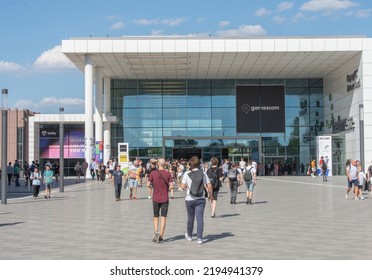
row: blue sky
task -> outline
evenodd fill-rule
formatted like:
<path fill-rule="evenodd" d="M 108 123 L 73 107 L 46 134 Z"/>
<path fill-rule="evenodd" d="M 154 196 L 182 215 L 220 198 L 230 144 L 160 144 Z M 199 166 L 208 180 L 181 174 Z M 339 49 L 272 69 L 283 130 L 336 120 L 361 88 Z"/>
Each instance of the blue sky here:
<path fill-rule="evenodd" d="M 180 1 L 176 0 L 129 0 L 62 0 L 1 0 L 0 5 L 0 88 L 9 88 L 8 106 L 12 108 L 26 108 L 36 112 L 47 113 L 58 113 L 58 107 L 65 107 L 66 113 L 84 113 L 84 75 L 69 62 L 60 51 L 61 40 L 73 37 L 107 37 L 145 35 L 182 35 L 223 37 L 236 36 L 315 36 L 360 35 L 372 37 L 372 0 L 295 0 L 291 1 L 259 0 L 215 0 L 211 1 L 195 0 Z"/>

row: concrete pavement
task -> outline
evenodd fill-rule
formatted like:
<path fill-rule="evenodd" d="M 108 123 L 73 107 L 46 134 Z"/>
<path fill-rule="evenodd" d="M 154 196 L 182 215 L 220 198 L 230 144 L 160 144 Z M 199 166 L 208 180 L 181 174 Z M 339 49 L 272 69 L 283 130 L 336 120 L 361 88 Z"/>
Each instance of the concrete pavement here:
<path fill-rule="evenodd" d="M 320 177 L 289 177 L 260 177 L 255 190 L 254 205 L 245 205 L 245 193 L 238 194 L 238 204 L 231 206 L 229 189 L 224 185 L 218 198 L 217 219 L 210 219 L 210 204 L 206 206 L 204 235 L 209 240 L 201 246 L 195 241 L 189 242 L 183 237 L 186 230 L 186 212 L 183 192 L 175 192 L 175 199 L 171 199 L 164 244 L 156 244 L 151 241 L 153 232 L 152 217 L 152 204 L 147 198 L 147 188 L 139 188 L 137 200 L 129 200 L 129 190 L 123 190 L 122 197 L 124 201 L 116 202 L 113 188 L 110 183 L 100 184 L 95 181 L 90 181 L 66 187 L 63 194 L 54 189 L 50 201 L 42 198 L 35 200 L 28 196 L 8 200 L 8 205 L 0 205 L 0 259 L 133 259 L 137 260 L 150 259 L 357 259 L 372 259 L 372 243 L 369 239 L 372 231 L 372 197 L 366 197 L 364 201 L 345 200 L 346 177 L 330 177 L 328 182 L 323 183 Z"/>

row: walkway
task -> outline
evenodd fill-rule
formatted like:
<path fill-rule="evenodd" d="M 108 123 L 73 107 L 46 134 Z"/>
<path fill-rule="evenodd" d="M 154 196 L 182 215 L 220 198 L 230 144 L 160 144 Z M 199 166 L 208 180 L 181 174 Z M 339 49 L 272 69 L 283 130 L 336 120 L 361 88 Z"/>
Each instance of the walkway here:
<path fill-rule="evenodd" d="M 9 199 L 7 205 L 0 205 L 0 259 L 192 259 L 372 259 L 372 244 L 370 237 L 372 230 L 372 197 L 368 197 L 363 201 L 345 200 L 345 177 L 332 177 L 326 184 L 318 177 L 287 177 L 261 177 L 256 188 L 255 205 L 246 205 L 244 193 L 239 195 L 237 205 L 230 205 L 228 188 L 224 187 L 218 199 L 217 219 L 210 219 L 210 205 L 207 206 L 205 216 L 205 236 L 210 240 L 202 245 L 184 240 L 186 214 L 183 192 L 175 192 L 175 199 L 171 201 L 168 221 L 165 238 L 166 242 L 162 244 L 151 243 L 153 230 L 152 221 L 152 204 L 147 198 L 147 188 L 139 188 L 138 201 L 129 200 L 128 190 L 123 191 L 124 201 L 115 202 L 113 189 L 109 183 L 99 184 L 94 181 L 67 186 L 64 193 L 60 193 L 55 189 L 50 200 L 41 199 L 35 200 L 30 197 Z"/>

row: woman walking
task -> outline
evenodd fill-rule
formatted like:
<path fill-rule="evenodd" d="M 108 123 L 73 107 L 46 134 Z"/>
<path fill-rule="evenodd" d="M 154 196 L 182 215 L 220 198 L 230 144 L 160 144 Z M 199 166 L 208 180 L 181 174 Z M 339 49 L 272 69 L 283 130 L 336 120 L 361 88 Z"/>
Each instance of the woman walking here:
<path fill-rule="evenodd" d="M 41 172 L 40 172 L 38 167 L 36 167 L 35 166 L 34 171 L 31 175 L 30 179 L 32 180 L 33 191 L 33 195 L 34 199 L 37 199 L 39 194 L 41 182 L 42 176 Z"/>
<path fill-rule="evenodd" d="M 219 161 L 216 157 L 212 157 L 211 160 L 211 166 L 207 169 L 206 173 L 209 179 L 212 186 L 212 191 L 213 200 L 211 200 L 211 217 L 213 220 L 216 216 L 216 209 L 217 203 L 218 193 L 222 184 L 221 181 L 223 177 L 222 169 L 218 167 Z"/>

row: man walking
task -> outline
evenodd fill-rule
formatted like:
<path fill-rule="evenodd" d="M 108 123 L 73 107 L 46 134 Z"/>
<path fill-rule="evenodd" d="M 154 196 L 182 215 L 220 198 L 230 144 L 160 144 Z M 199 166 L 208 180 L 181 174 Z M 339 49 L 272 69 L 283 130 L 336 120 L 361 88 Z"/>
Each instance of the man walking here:
<path fill-rule="evenodd" d="M 164 169 L 165 160 L 162 158 L 160 158 L 157 163 L 158 169 L 150 173 L 149 178 L 147 182 L 147 186 L 152 193 L 153 205 L 153 217 L 154 233 L 152 241 L 155 242 L 160 243 L 164 242 L 164 238 L 163 240 L 166 224 L 166 220 L 168 211 L 169 201 L 169 197 L 168 192 L 173 190 L 173 179 L 170 172 Z M 159 215 L 160 217 L 160 232 L 159 229 Z"/>
<path fill-rule="evenodd" d="M 189 162 L 190 170 L 186 172 L 182 180 L 181 187 L 182 191 L 187 189 L 186 199 L 187 221 L 187 231 L 185 235 L 186 240 L 192 241 L 192 238 L 195 216 L 197 221 L 197 244 L 203 244 L 204 240 L 203 238 L 204 222 L 204 211 L 206 203 L 204 195 L 204 188 L 208 193 L 208 198 L 211 202 L 213 199 L 213 188 L 207 175 L 201 170 L 199 170 L 200 162 L 199 157 L 193 156 Z"/>
<path fill-rule="evenodd" d="M 121 195 L 122 183 L 125 177 L 124 173 L 120 170 L 120 165 L 117 165 L 115 170 L 112 175 L 112 179 L 113 183 L 114 184 L 116 201 L 121 201 Z"/>
<path fill-rule="evenodd" d="M 9 165 L 7 167 L 8 183 L 9 187 L 11 184 L 11 183 L 14 171 L 13 167 L 11 162 L 9 162 Z"/>

